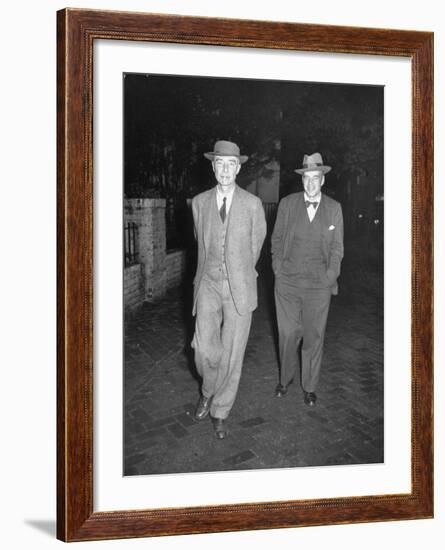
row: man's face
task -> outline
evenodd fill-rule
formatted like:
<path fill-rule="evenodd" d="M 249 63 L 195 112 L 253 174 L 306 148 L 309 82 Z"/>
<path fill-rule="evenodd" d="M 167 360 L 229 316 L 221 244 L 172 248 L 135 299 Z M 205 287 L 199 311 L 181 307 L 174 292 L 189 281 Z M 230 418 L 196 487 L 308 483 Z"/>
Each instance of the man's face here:
<path fill-rule="evenodd" d="M 312 171 L 308 171 L 303 174 L 302 178 L 304 189 L 306 193 L 309 198 L 313 198 L 320 194 L 321 188 L 324 183 L 324 177 L 323 173 L 319 170 Z"/>
<path fill-rule="evenodd" d="M 234 156 L 216 156 L 212 164 L 216 179 L 219 184 L 223 187 L 227 187 L 235 183 L 236 176 L 239 172 L 241 167 L 238 157 Z"/>

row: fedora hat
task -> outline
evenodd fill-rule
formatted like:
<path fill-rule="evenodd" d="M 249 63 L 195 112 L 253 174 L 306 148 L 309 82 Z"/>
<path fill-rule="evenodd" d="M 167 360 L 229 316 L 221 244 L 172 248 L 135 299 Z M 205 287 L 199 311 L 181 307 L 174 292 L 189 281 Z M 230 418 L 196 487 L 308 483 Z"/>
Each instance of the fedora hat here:
<path fill-rule="evenodd" d="M 310 171 L 318 170 L 325 174 L 331 170 L 331 166 L 323 165 L 322 155 L 317 152 L 311 155 L 304 155 L 303 163 L 303 167 L 300 169 L 293 170 L 300 174 L 304 174 L 305 172 Z"/>
<path fill-rule="evenodd" d="M 214 146 L 214 150 L 211 152 L 204 153 L 204 157 L 212 161 L 213 161 L 215 156 L 234 156 L 239 158 L 240 163 L 245 163 L 249 157 L 244 155 L 240 155 L 240 150 L 237 144 L 229 141 L 220 140 L 215 142 Z"/>

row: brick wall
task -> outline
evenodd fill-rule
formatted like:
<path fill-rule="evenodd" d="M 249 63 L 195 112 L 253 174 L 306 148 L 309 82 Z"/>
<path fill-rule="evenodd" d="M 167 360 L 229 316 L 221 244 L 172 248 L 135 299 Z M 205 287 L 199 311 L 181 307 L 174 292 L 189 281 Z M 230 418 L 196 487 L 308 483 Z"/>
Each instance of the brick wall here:
<path fill-rule="evenodd" d="M 162 297 L 165 293 L 167 285 L 167 277 L 165 264 L 166 250 L 165 210 L 166 204 L 165 199 L 124 199 L 124 222 L 135 222 L 138 226 L 139 254 L 143 284 L 143 300 L 153 301 Z"/>
<path fill-rule="evenodd" d="M 181 283 L 186 267 L 186 254 L 184 250 L 173 250 L 166 253 L 165 199 L 124 199 L 124 223 L 135 222 L 138 227 L 138 254 L 139 264 L 125 268 L 124 273 L 124 304 L 126 312 L 134 310 L 145 301 L 154 301 L 163 297 L 167 289 L 175 287 Z"/>
<path fill-rule="evenodd" d="M 168 252 L 166 256 L 166 263 L 165 261 L 167 276 L 167 288 L 173 288 L 181 283 L 185 271 L 186 265 L 186 254 L 185 250 L 174 250 Z"/>
<path fill-rule="evenodd" d="M 142 267 L 140 263 L 124 268 L 124 307 L 126 313 L 133 311 L 144 301 L 144 288 L 142 276 Z"/>

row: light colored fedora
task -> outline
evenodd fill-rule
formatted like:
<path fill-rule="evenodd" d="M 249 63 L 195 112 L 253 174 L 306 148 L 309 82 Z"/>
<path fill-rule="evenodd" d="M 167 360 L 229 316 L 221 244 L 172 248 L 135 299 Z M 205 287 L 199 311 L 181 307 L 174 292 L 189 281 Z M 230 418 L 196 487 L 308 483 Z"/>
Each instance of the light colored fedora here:
<path fill-rule="evenodd" d="M 304 155 L 303 163 L 303 167 L 300 169 L 293 170 L 300 174 L 304 174 L 305 172 L 310 171 L 318 170 L 325 174 L 331 170 L 331 166 L 323 165 L 322 155 L 317 152 L 311 155 Z"/>
<path fill-rule="evenodd" d="M 214 146 L 214 150 L 211 152 L 204 153 L 204 157 L 212 161 L 213 161 L 215 156 L 233 156 L 238 157 L 241 164 L 247 161 L 248 157 L 244 155 L 240 155 L 240 150 L 237 144 L 229 141 L 220 140 L 215 142 Z"/>

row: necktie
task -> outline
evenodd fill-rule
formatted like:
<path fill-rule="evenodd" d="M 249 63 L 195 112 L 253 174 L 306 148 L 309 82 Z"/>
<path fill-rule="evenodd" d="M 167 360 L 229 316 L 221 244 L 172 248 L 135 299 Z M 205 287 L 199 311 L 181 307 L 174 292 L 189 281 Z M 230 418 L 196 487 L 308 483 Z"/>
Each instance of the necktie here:
<path fill-rule="evenodd" d="M 315 210 L 316 208 L 317 207 L 319 203 L 316 201 L 312 202 L 314 201 L 305 201 L 306 208 L 308 208 L 312 205 Z"/>
<path fill-rule="evenodd" d="M 220 209 L 219 211 L 222 222 L 224 223 L 226 216 L 226 197 L 224 197 L 223 200 L 223 204 Z"/>

